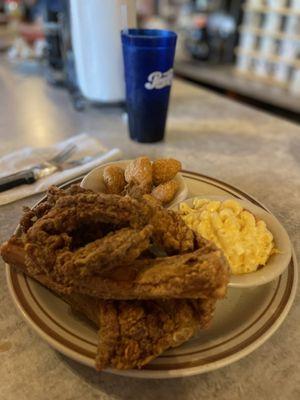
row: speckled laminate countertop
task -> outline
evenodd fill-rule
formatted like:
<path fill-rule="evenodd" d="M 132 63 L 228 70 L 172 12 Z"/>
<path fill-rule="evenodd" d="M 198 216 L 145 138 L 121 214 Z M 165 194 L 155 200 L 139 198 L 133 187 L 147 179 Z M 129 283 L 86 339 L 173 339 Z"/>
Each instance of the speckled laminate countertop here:
<path fill-rule="evenodd" d="M 300 127 L 180 81 L 174 81 L 166 141 L 158 144 L 144 145 L 131 142 L 128 138 L 122 116 L 122 110 L 117 108 L 91 108 L 82 113 L 75 113 L 65 91 L 49 87 L 36 71 L 29 71 L 25 74 L 11 70 L 4 61 L 0 60 L 0 155 L 24 146 L 45 146 L 80 132 L 88 132 L 97 137 L 107 146 L 120 146 L 127 158 L 143 154 L 151 156 L 175 157 L 183 161 L 184 168 L 201 172 L 226 181 L 250 193 L 268 206 L 284 224 L 290 235 L 299 259 L 300 255 Z M 191 400 L 200 399 L 236 400 L 240 399 L 275 400 L 296 400 L 300 398 L 300 334 L 299 323 L 300 307 L 299 294 L 284 324 L 264 345 L 247 357 L 220 370 L 188 378 L 160 381 L 146 381 L 120 377 L 104 373 L 100 374 L 61 355 L 52 349 L 30 329 L 17 312 L 9 296 L 3 268 L 0 272 L 0 399 L 14 400 L 129 399 L 149 400 L 154 399 L 179 399 Z M 23 205 L 32 205 L 40 196 L 34 196 L 0 208 L 0 241 L 7 239 L 18 222 Z"/>

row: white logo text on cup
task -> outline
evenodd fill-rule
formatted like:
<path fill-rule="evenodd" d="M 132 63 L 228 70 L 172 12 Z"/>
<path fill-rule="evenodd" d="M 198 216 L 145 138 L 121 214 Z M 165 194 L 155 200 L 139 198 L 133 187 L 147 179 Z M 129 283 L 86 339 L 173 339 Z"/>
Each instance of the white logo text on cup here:
<path fill-rule="evenodd" d="M 163 88 L 167 86 L 171 86 L 172 82 L 173 74 L 173 69 L 169 69 L 169 70 L 163 73 L 159 71 L 155 71 L 148 75 L 148 82 L 145 83 L 145 88 L 149 90 L 155 89 L 159 89 Z"/>

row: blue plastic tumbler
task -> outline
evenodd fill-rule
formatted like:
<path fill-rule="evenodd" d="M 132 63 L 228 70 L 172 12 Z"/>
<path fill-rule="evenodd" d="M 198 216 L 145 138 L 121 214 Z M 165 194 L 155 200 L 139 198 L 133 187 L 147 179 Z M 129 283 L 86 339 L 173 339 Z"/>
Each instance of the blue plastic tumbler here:
<path fill-rule="evenodd" d="M 173 66 L 177 36 L 174 32 L 164 30 L 144 29 L 129 29 L 121 33 L 123 52 L 125 76 L 126 88 L 126 98 L 128 117 L 129 131 L 131 139 L 140 142 L 154 142 L 162 140 L 164 136 L 170 91 L 173 77 Z"/>

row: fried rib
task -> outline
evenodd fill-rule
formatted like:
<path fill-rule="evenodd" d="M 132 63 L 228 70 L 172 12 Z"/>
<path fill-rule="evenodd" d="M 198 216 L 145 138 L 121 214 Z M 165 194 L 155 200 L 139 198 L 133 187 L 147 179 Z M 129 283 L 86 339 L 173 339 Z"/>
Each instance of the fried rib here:
<path fill-rule="evenodd" d="M 51 274 L 58 281 L 62 278 L 78 280 L 85 276 L 100 275 L 108 271 L 116 266 L 121 266 L 125 264 L 129 264 L 139 257 L 142 252 L 149 248 L 150 238 L 153 229 L 151 225 L 146 225 L 146 227 L 140 230 L 129 228 L 125 228 L 112 232 L 105 236 L 80 247 L 76 250 L 71 249 L 72 243 L 72 239 L 66 234 L 48 236 L 40 232 L 39 241 L 25 241 L 26 262 L 33 272 L 41 270 L 47 274 Z"/>
<path fill-rule="evenodd" d="M 183 255 L 153 259 L 137 260 L 129 265 L 125 265 L 115 268 L 104 276 L 93 275 L 83 277 L 79 280 L 70 278 L 62 281 L 61 274 L 57 275 L 55 271 L 47 276 L 55 283 L 65 283 L 65 291 L 82 293 L 105 299 L 115 299 L 119 300 L 126 299 L 192 298 L 197 299 L 220 298 L 224 297 L 229 277 L 229 269 L 228 264 L 221 251 L 213 246 L 205 252 L 201 249 Z M 32 277 L 40 276 L 44 272 L 33 270 L 25 263 L 26 255 L 22 242 L 14 243 L 10 241 L 2 246 L 1 253 L 4 260 L 13 265 L 20 263 L 28 266 L 24 266 Z"/>
<path fill-rule="evenodd" d="M 122 369 L 139 368 L 158 356 L 165 350 L 180 345 L 211 322 L 216 300 L 225 296 L 229 275 L 228 264 L 221 251 L 209 242 L 195 236 L 176 213 L 162 208 L 152 197 L 140 195 L 139 200 L 115 195 L 97 194 L 74 185 L 66 190 L 51 188 L 45 201 L 32 210 L 27 210 L 22 218 L 20 231 L 1 247 L 1 255 L 5 261 L 32 277 L 56 293 L 100 328 L 96 366 L 99 370 L 109 367 Z M 152 259 L 150 250 L 157 245 L 157 253 L 174 256 Z M 148 258 L 136 259 L 142 254 Z"/>
<path fill-rule="evenodd" d="M 120 369 L 140 368 L 163 353 L 167 349 L 179 346 L 196 334 L 202 328 L 206 328 L 211 321 L 216 300 L 201 300 L 193 301 L 187 300 L 133 301 L 120 301 L 100 300 L 87 296 L 75 294 L 62 297 L 76 312 L 80 312 L 98 327 L 98 349 L 95 363 L 98 370 L 102 370 L 109 367 Z"/>
<path fill-rule="evenodd" d="M 127 196 L 123 196 L 99 193 L 98 194 L 86 189 L 84 189 L 77 185 L 74 185 L 64 191 L 53 186 L 49 188 L 46 199 L 32 210 L 26 209 L 20 223 L 23 232 L 28 232 L 33 239 L 40 231 L 53 234 L 66 233 L 72 232 L 82 224 L 94 223 L 97 221 L 101 223 L 122 224 L 141 227 L 147 224 L 152 214 L 152 210 L 145 202 L 141 203 Z"/>
<path fill-rule="evenodd" d="M 229 276 L 229 269 L 228 264 L 220 250 L 213 247 L 210 253 L 206 254 L 202 254 L 202 249 L 183 255 L 153 259 L 149 259 L 137 260 L 131 264 L 120 267 L 116 267 L 104 277 L 95 276 L 86 278 L 75 284 L 74 290 L 81 293 L 86 293 L 96 297 L 107 299 L 153 299 L 162 298 L 166 299 L 175 298 L 193 298 L 197 299 L 218 298 L 222 298 L 225 294 Z"/>
<path fill-rule="evenodd" d="M 163 353 L 167 349 L 176 347 L 187 341 L 201 329 L 207 328 L 212 319 L 216 300 L 172 300 L 150 301 L 120 301 L 98 300 L 93 297 L 75 294 L 62 297 L 73 310 L 82 314 L 98 327 L 98 349 L 95 362 L 97 370 L 102 370 L 109 367 L 120 369 L 140 368 Z"/>
<path fill-rule="evenodd" d="M 71 271 L 78 258 L 83 270 L 88 271 L 90 268 L 88 263 L 95 255 L 96 246 L 101 245 L 102 228 L 106 224 L 111 224 L 111 228 L 121 226 L 130 226 L 141 229 L 147 224 L 151 224 L 153 228 L 150 239 L 160 248 L 168 254 L 184 253 L 194 249 L 194 234 L 176 213 L 162 208 L 153 201 L 145 199 L 137 200 L 127 196 L 123 197 L 116 195 L 97 194 L 74 185 L 65 191 L 54 187 L 50 188 L 46 200 L 34 209 L 26 212 L 21 222 L 26 255 L 26 261 L 34 273 L 44 272 L 51 274 L 53 270 L 60 271 Z M 89 248 L 94 253 L 89 257 L 84 257 Z M 130 261 L 134 258 L 130 254 L 124 258 Z M 118 246 L 118 240 L 109 242 Z M 84 248 L 75 252 L 76 246 Z M 90 241 L 92 241 L 85 249 L 83 246 Z M 83 266 L 83 258 L 87 263 Z M 131 235 L 128 240 L 134 240 Z M 109 248 L 109 254 L 114 245 Z"/>
<path fill-rule="evenodd" d="M 80 280 L 85 276 L 91 276 L 94 274 L 100 275 L 106 273 L 114 267 L 132 263 L 141 253 L 149 247 L 149 239 L 153 229 L 151 225 L 148 225 L 141 230 L 129 228 L 124 228 L 109 234 L 105 237 L 88 244 L 74 252 L 68 251 L 60 253 L 57 262 L 56 269 L 56 273 L 71 277 L 76 280 L 76 278 Z"/>
<path fill-rule="evenodd" d="M 156 206 L 154 209 L 152 218 L 151 218 L 149 223 L 154 227 L 153 235 L 153 239 L 156 244 L 160 247 L 165 250 L 167 254 L 180 254 L 185 253 L 189 251 L 193 251 L 194 247 L 194 233 L 174 211 L 165 209 L 161 207 Z"/>
<path fill-rule="evenodd" d="M 24 213 L 21 219 L 20 224 L 21 230 L 26 233 L 29 228 L 39 219 L 49 211 L 55 205 L 59 198 L 68 195 L 75 195 L 81 193 L 93 193 L 90 190 L 81 188 L 79 185 L 72 185 L 66 189 L 62 190 L 55 186 L 49 187 L 45 201 L 40 203 L 32 209 L 28 208 L 29 207 L 24 207 Z"/>
<path fill-rule="evenodd" d="M 98 349 L 95 363 L 98 370 L 102 370 L 109 367 L 120 369 L 139 368 L 146 364 L 160 355 L 167 349 L 179 346 L 196 334 L 200 329 L 207 328 L 212 319 L 216 300 L 201 300 L 193 301 L 187 300 L 133 301 L 121 301 L 99 300 L 92 297 L 76 294 L 61 297 L 71 306 L 74 311 L 81 313 L 99 328 L 98 335 Z"/>
<path fill-rule="evenodd" d="M 70 257 L 74 258 L 74 243 L 78 241 L 78 233 L 85 227 L 86 232 L 90 232 L 95 229 L 95 234 L 89 236 L 93 240 L 97 239 L 102 236 L 101 227 L 109 224 L 112 230 L 121 225 L 129 226 L 144 227 L 152 214 L 152 210 L 146 203 L 142 204 L 135 200 L 128 197 L 123 197 L 115 195 L 95 194 L 91 192 L 80 189 L 77 193 L 66 194 L 56 190 L 54 194 L 50 193 L 43 210 L 28 212 L 22 222 L 23 233 L 24 231 L 23 239 L 27 256 L 26 261 L 34 271 L 36 269 L 49 273 L 54 270 L 57 263 L 57 257 L 61 263 L 62 258 L 69 262 Z M 81 252 L 77 256 L 82 257 Z M 86 236 L 85 231 L 81 234 Z M 118 240 L 115 245 L 119 245 Z M 132 239 L 131 235 L 128 240 Z"/>
<path fill-rule="evenodd" d="M 200 300 L 188 300 L 132 301 L 120 301 L 102 300 L 76 293 L 67 294 L 62 292 L 62 288 L 43 273 L 33 277 L 38 281 L 62 297 L 76 312 L 80 312 L 99 328 L 98 337 L 99 342 L 96 360 L 96 368 L 100 370 L 110 367 L 122 369 L 139 368 L 151 361 L 169 348 L 178 346 L 197 333 L 200 328 L 206 327 L 211 320 L 216 299 Z M 28 275 L 28 271 L 21 256 L 14 253 L 14 266 Z"/>
<path fill-rule="evenodd" d="M 138 226 L 143 226 L 147 223 L 151 216 L 151 209 L 145 203 L 141 203 L 136 200 L 129 197 L 124 197 L 117 195 L 99 193 L 99 194 L 86 192 L 73 195 L 66 195 L 59 198 L 55 204 L 42 218 L 38 219 L 28 231 L 29 236 L 36 233 L 34 232 L 43 231 L 50 233 L 72 233 L 81 223 L 96 222 L 107 223 L 119 225 L 125 223 L 133 227 Z"/>
<path fill-rule="evenodd" d="M 108 301 L 104 301 L 100 303 L 100 322 L 98 354 L 96 360 L 96 368 L 99 370 L 109 367 L 120 369 L 140 368 L 169 348 L 178 346 L 192 337 L 199 330 L 199 322 L 192 306 L 185 300 L 170 300 L 157 302 L 147 301 L 143 302 L 133 301 L 122 302 Z"/>
<path fill-rule="evenodd" d="M 165 209 L 160 206 L 148 196 L 143 199 L 138 200 L 125 196 L 102 194 L 97 194 L 74 185 L 65 191 L 54 187 L 50 188 L 46 201 L 42 203 L 32 210 L 27 210 L 21 221 L 21 226 L 28 242 L 37 246 L 49 247 L 53 253 L 57 249 L 67 248 L 70 244 L 70 237 L 84 225 L 88 231 L 89 225 L 112 224 L 119 226 L 130 226 L 134 228 L 141 228 L 148 224 L 153 225 L 153 231 L 152 238 L 155 243 L 169 254 L 183 253 L 194 249 L 194 235 L 192 231 L 175 212 Z M 45 254 L 41 257 L 45 259 Z"/>

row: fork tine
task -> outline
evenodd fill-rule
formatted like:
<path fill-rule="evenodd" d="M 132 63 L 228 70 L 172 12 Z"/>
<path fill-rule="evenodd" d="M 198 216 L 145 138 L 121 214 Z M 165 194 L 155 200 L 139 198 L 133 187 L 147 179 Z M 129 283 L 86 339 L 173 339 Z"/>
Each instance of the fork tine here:
<path fill-rule="evenodd" d="M 53 159 L 48 160 L 49 163 L 58 164 L 62 163 L 63 162 L 70 157 L 70 156 L 74 151 L 76 149 L 76 145 L 70 144 L 67 145 L 67 146 L 52 158 Z"/>

